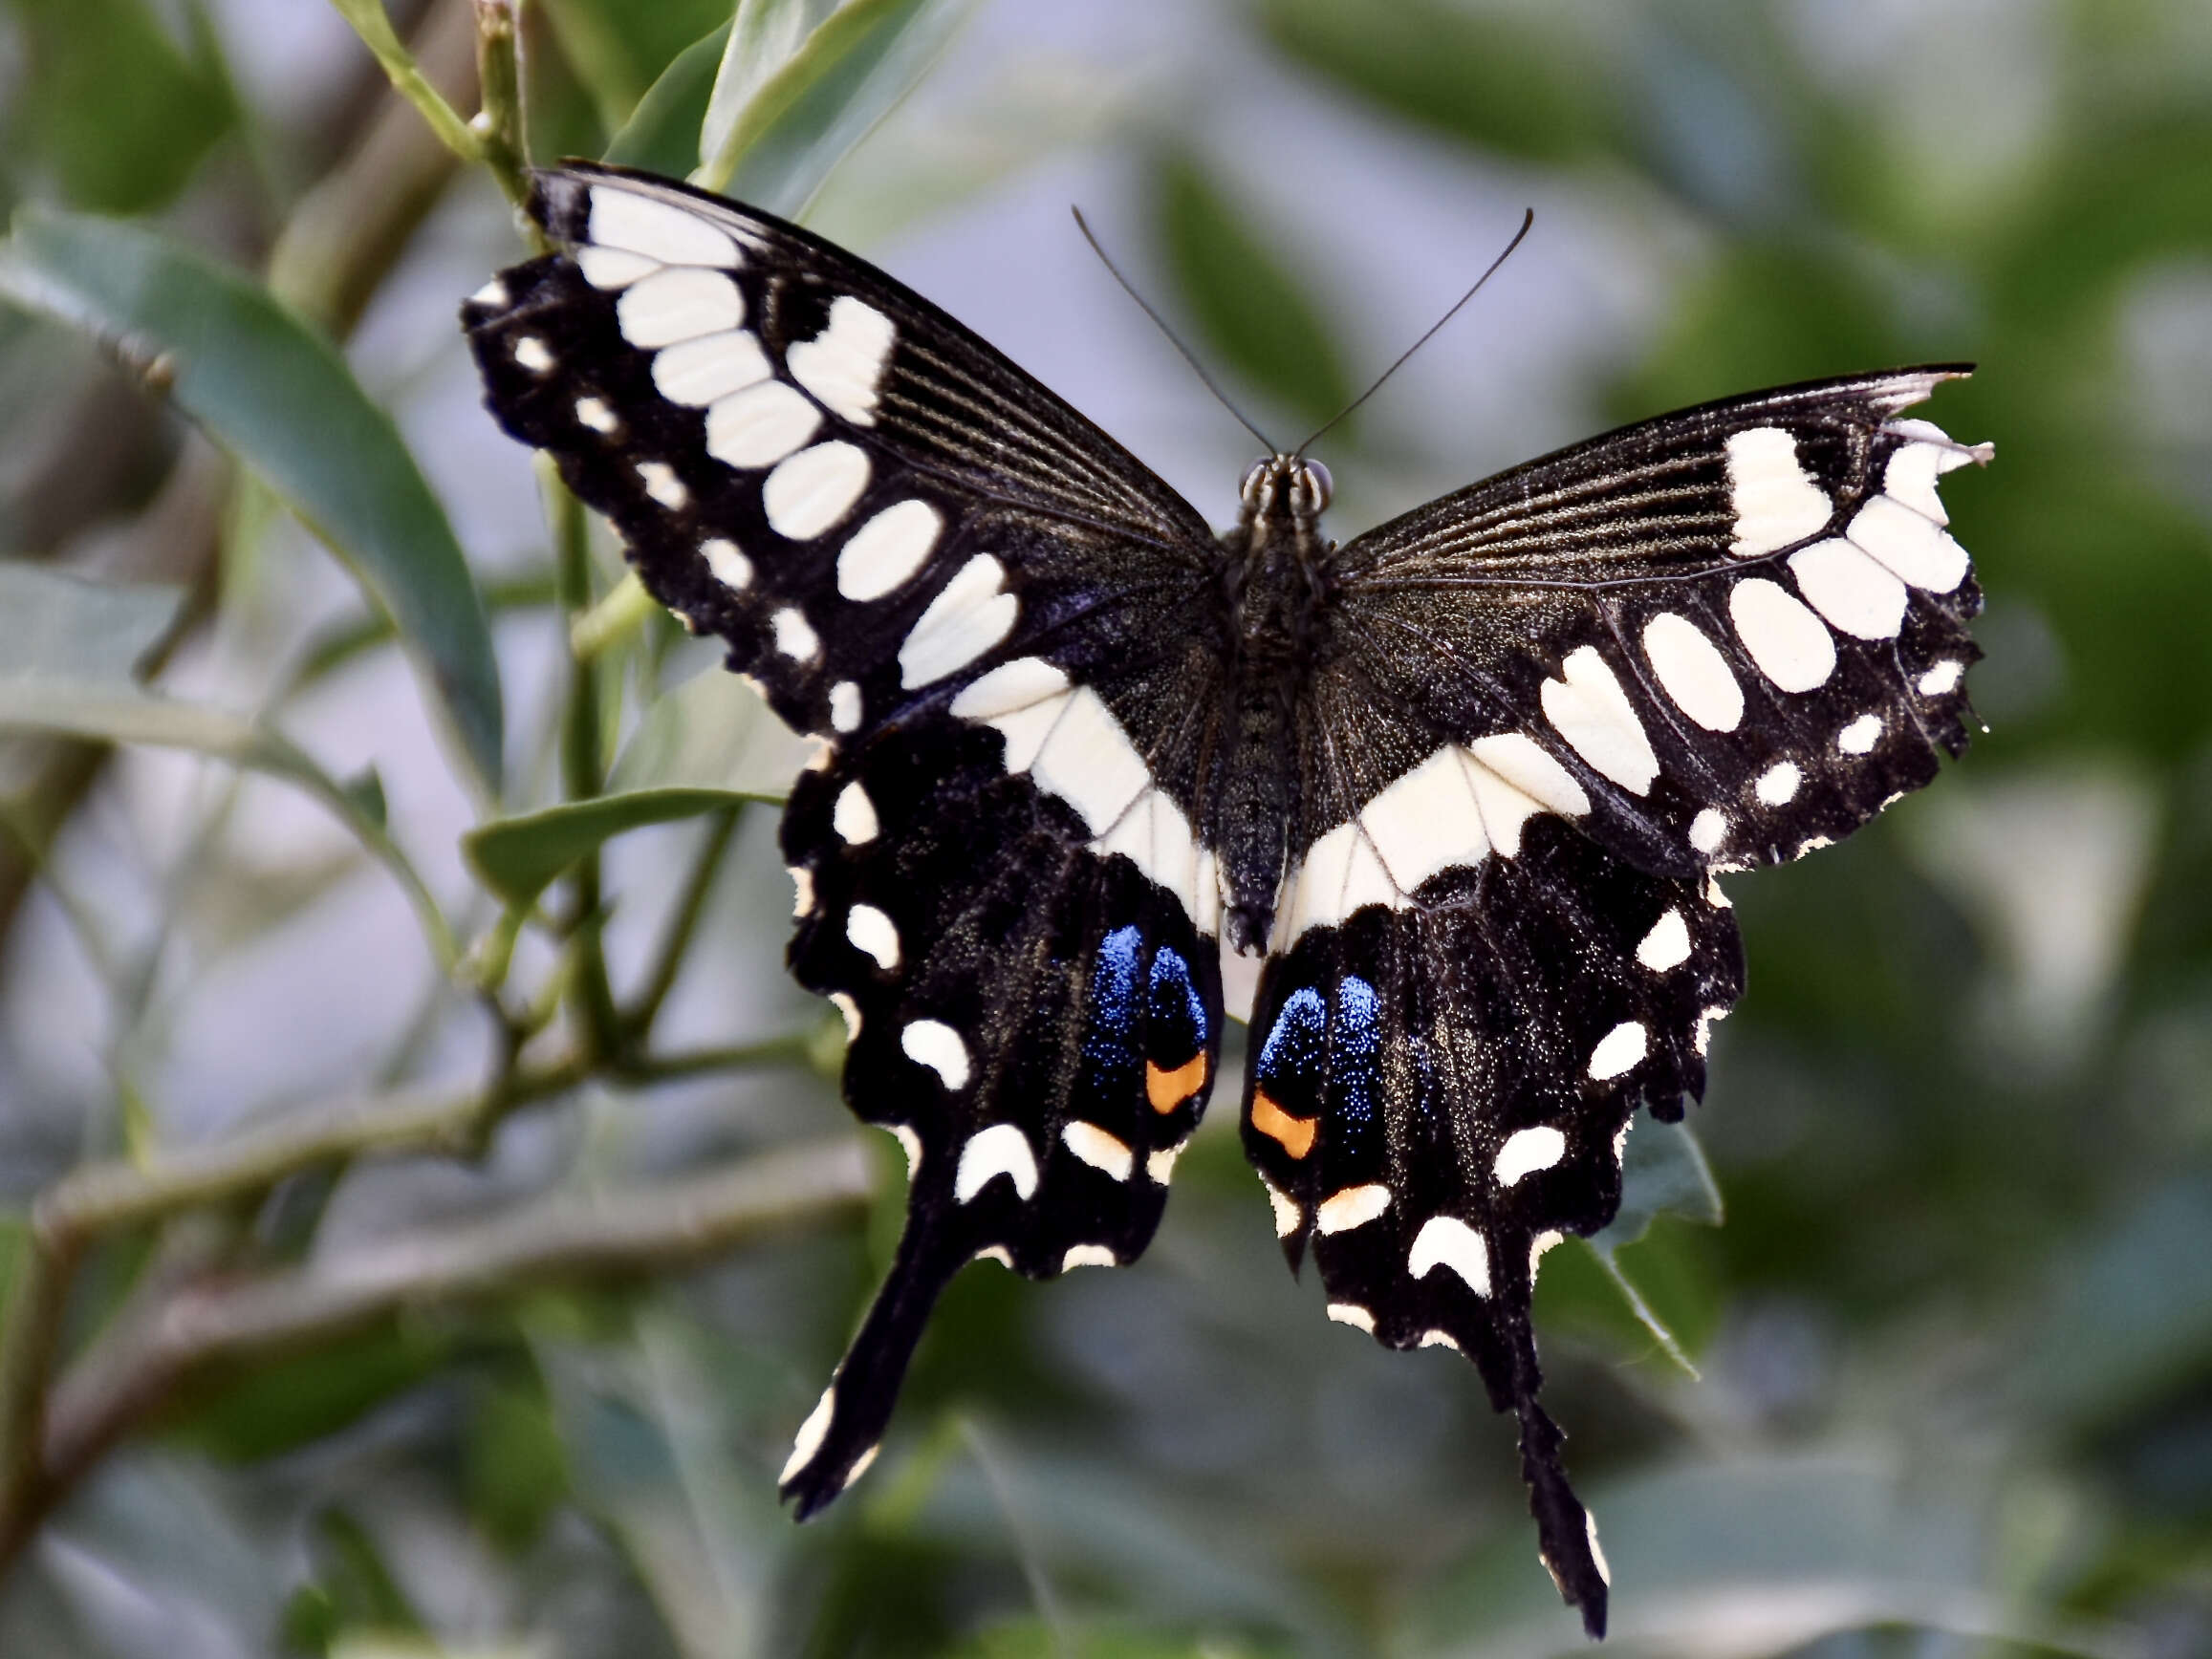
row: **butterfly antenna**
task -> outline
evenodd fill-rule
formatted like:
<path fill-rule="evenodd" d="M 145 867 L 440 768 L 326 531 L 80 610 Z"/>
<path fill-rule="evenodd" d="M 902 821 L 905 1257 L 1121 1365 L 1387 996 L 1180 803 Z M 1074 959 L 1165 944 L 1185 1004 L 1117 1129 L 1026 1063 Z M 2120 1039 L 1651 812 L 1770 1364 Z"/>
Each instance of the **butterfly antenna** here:
<path fill-rule="evenodd" d="M 1098 258 L 1127 294 L 1139 307 L 1177 350 L 1210 393 L 1262 444 L 1269 455 L 1280 454 L 1279 449 L 1235 404 L 1153 305 L 1147 301 L 1112 260 L 1086 221 L 1079 207 L 1071 207 L 1077 226 Z"/>
<path fill-rule="evenodd" d="M 1533 225 L 1533 208 L 1525 210 L 1524 222 L 1505 248 L 1466 291 L 1418 339 L 1372 382 L 1368 388 L 1301 443 L 1293 454 L 1302 458 L 1308 448 L 1371 399 L 1393 375 L 1444 327 L 1474 296 L 1521 244 Z"/>

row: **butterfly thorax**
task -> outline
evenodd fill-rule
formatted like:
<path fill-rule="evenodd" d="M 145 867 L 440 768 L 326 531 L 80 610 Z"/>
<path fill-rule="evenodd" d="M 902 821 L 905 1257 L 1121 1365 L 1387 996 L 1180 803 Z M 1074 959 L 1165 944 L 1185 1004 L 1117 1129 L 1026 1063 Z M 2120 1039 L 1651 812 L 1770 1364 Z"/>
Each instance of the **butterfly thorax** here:
<path fill-rule="evenodd" d="M 1227 926 L 1232 947 L 1249 953 L 1265 948 L 1299 803 L 1295 716 L 1300 685 L 1306 683 L 1323 636 L 1332 591 L 1331 543 L 1318 528 L 1331 492 L 1327 470 L 1297 457 L 1278 455 L 1255 463 L 1244 479 L 1239 523 L 1223 536 L 1224 599 L 1231 647 L 1225 679 L 1231 719 L 1213 803 L 1213 835 L 1228 891 Z"/>

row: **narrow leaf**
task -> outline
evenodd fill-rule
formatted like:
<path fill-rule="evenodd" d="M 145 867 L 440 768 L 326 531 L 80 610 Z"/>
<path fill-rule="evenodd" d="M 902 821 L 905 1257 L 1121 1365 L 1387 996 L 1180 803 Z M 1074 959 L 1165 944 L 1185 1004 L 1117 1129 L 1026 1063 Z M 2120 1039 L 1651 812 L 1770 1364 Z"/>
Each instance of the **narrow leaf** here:
<path fill-rule="evenodd" d="M 626 122 L 609 142 L 602 158 L 608 162 L 677 177 L 684 176 L 697 162 L 699 128 L 704 121 L 729 30 L 726 23 L 677 55 L 639 100 Z"/>
<path fill-rule="evenodd" d="M 58 679 L 130 684 L 134 667 L 168 631 L 184 596 L 181 588 L 104 585 L 22 562 L 0 561 L 0 680 Z"/>
<path fill-rule="evenodd" d="M 479 782 L 495 794 L 501 768 L 501 694 L 486 611 L 445 516 L 387 415 L 371 401 L 336 353 L 257 285 L 154 233 L 108 222 L 33 207 L 24 209 L 0 255 L 0 296 L 96 336 L 168 392 L 177 405 L 255 470 L 337 554 L 390 616 Z"/>
<path fill-rule="evenodd" d="M 503 900 L 518 909 L 530 906 L 555 878 L 607 841 L 628 830 L 699 816 L 758 797 L 715 789 L 661 788 L 609 795 L 559 805 L 532 813 L 494 821 L 470 831 L 463 840 L 464 851 L 472 867 Z"/>

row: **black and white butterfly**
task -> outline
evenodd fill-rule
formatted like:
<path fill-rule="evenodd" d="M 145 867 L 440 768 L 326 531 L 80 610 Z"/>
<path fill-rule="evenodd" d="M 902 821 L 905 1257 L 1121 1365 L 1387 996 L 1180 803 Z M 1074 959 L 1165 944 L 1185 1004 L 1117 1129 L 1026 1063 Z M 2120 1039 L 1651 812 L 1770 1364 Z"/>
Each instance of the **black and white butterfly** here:
<path fill-rule="evenodd" d="M 1707 1032 L 1742 991 L 1739 937 L 1713 873 L 1787 860 L 1850 832 L 1963 748 L 1977 588 L 1936 493 L 1941 474 L 1989 453 L 1900 414 L 1963 367 L 1913 368 L 1741 396 L 1626 428 L 1464 488 L 1337 547 L 1318 528 L 1331 485 L 1317 463 L 1276 454 L 1246 475 L 1239 524 L 1222 535 L 1119 445 L 958 322 L 856 256 L 766 214 L 651 176 L 578 164 L 539 175 L 532 211 L 560 249 L 496 277 L 463 312 L 493 413 L 617 525 L 645 583 L 824 748 L 792 793 L 781 841 L 798 889 L 792 971 L 845 1012 L 849 1105 L 903 1142 L 912 1170 L 907 1224 L 892 1271 L 780 1478 L 803 1518 L 830 1502 L 873 1458 L 935 1299 L 965 1262 L 988 1255 L 1033 1278 L 1133 1260 L 1146 1246 L 1213 1083 L 1223 1033 L 1222 953 L 1262 954 L 1242 1130 L 1293 1268 L 1311 1246 L 1336 1318 L 1392 1347 L 1452 1346 L 1475 1363 L 1496 1409 L 1516 1413 L 1543 1560 L 1594 1635 L 1604 1628 L 1606 1567 L 1542 1406 L 1529 1310 L 1538 1259 L 1563 1233 L 1592 1233 L 1616 1212 L 1622 1141 L 1639 1105 L 1671 1121 L 1703 1087 Z"/>

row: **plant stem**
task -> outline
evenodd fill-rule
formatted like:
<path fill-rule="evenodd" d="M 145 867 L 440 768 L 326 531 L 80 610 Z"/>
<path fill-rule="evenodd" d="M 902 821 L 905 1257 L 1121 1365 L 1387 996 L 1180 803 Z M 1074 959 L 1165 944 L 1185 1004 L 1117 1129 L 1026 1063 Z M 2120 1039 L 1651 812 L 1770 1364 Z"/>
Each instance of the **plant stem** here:
<path fill-rule="evenodd" d="M 486 161 L 484 147 L 464 119 L 426 78 L 392 27 L 380 0 L 331 0 L 335 8 L 374 54 L 396 92 L 418 111 L 435 136 L 464 162 L 473 164 Z"/>
<path fill-rule="evenodd" d="M 743 807 L 732 807 L 712 814 L 705 837 L 700 846 L 656 957 L 651 978 L 623 1020 L 628 1044 L 642 1048 L 679 974 L 741 816 Z"/>
<path fill-rule="evenodd" d="M 518 207 L 526 206 L 530 194 L 517 46 L 517 0 L 474 0 L 481 109 L 471 125 L 486 163 L 505 194 Z M 542 234 L 532 223 L 529 226 L 536 252 L 547 250 Z"/>

